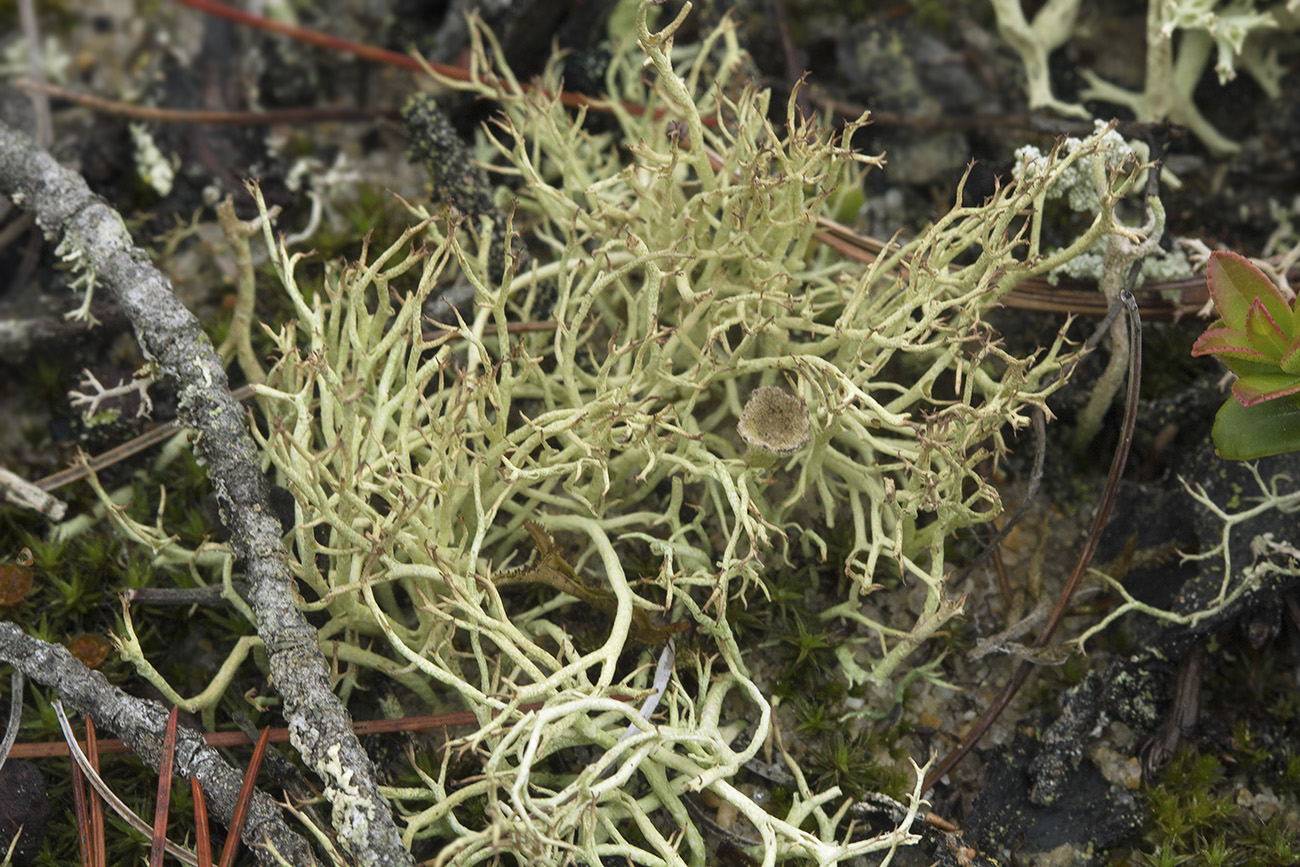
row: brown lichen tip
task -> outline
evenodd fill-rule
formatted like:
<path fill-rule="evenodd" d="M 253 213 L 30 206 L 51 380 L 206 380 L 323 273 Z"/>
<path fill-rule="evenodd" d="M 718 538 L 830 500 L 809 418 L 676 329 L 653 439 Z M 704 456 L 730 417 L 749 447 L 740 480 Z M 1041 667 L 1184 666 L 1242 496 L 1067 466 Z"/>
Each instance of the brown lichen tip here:
<path fill-rule="evenodd" d="M 742 413 L 737 430 L 748 445 L 774 454 L 787 454 L 795 451 L 808 442 L 810 428 L 807 407 L 803 400 L 779 387 L 765 386 L 754 390 Z"/>

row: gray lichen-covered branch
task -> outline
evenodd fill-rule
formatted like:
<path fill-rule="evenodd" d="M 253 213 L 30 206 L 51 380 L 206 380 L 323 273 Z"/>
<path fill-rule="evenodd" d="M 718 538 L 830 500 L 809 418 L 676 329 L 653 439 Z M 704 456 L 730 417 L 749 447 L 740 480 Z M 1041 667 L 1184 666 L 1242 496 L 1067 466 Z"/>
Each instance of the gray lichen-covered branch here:
<path fill-rule="evenodd" d="M 398 865 L 414 863 L 399 837 L 389 806 L 378 791 L 373 766 L 351 729 L 349 715 L 331 690 L 315 632 L 295 605 L 281 529 L 268 500 L 268 490 L 240 406 L 231 395 L 222 363 L 196 318 L 174 297 L 169 282 L 134 244 L 119 214 L 92 193 L 79 175 L 63 167 L 21 133 L 0 124 L 0 190 L 33 214 L 49 238 L 59 240 L 61 254 L 76 265 L 83 285 L 103 287 L 115 297 L 133 325 L 143 349 L 177 385 L 181 420 L 196 433 L 195 448 L 206 462 L 235 556 L 244 564 L 249 583 L 249 599 L 268 653 L 273 685 L 282 696 L 292 743 L 309 767 L 324 780 L 335 826 L 358 865 Z"/>
<path fill-rule="evenodd" d="M 30 637 L 12 623 L 0 622 L 0 657 L 35 682 L 55 688 L 63 701 L 117 733 L 130 748 L 153 768 L 158 769 L 168 712 L 159 702 L 136 698 L 111 685 L 102 674 L 88 669 L 65 648 Z M 228 764 L 214 748 L 208 746 L 196 732 L 181 726 L 177 731 L 175 754 L 178 774 L 199 780 L 213 815 L 226 824 L 230 824 L 242 785 L 242 773 Z M 277 865 L 272 849 L 294 865 L 314 863 L 306 842 L 285 824 L 278 808 L 267 794 L 255 791 L 242 837 L 264 865 Z"/>

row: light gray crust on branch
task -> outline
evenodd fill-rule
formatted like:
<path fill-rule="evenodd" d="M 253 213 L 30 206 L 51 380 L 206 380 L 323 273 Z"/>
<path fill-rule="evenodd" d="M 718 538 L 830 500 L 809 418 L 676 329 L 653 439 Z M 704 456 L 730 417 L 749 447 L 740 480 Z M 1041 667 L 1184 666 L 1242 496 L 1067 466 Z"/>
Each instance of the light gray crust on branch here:
<path fill-rule="evenodd" d="M 143 349 L 178 386 L 180 420 L 195 432 L 195 451 L 206 461 L 233 552 L 245 566 L 258 632 L 267 649 L 273 687 L 282 695 L 292 745 L 324 783 L 336 831 L 358 865 L 414 865 L 401 840 L 389 806 L 379 793 L 372 763 L 353 733 L 349 714 L 331 690 L 315 632 L 295 605 L 281 528 L 268 501 L 268 487 L 259 466 L 255 445 L 246 429 L 244 411 L 232 397 L 221 361 L 196 319 L 173 295 L 169 281 L 151 265 L 144 251 L 135 247 L 118 213 L 92 193 L 78 174 L 62 167 L 24 135 L 0 123 L 0 190 L 34 215 L 49 239 L 60 239 L 61 249 L 116 298 L 132 324 Z"/>
<path fill-rule="evenodd" d="M 169 711 L 156 701 L 134 698 L 109 683 L 101 673 L 88 669 L 61 645 L 50 644 L 29 636 L 12 623 L 0 621 L 0 657 L 34 681 L 55 688 L 65 704 L 93 718 L 97 725 L 114 731 L 142 760 L 157 770 Z M 243 773 L 229 765 L 216 750 L 206 744 L 198 733 L 184 727 L 177 727 L 174 767 L 180 776 L 199 780 L 210 812 L 229 826 L 241 788 Z M 263 865 L 278 864 L 266 842 L 293 864 L 314 864 L 307 842 L 286 825 L 279 809 L 268 795 L 255 789 L 242 837 Z"/>

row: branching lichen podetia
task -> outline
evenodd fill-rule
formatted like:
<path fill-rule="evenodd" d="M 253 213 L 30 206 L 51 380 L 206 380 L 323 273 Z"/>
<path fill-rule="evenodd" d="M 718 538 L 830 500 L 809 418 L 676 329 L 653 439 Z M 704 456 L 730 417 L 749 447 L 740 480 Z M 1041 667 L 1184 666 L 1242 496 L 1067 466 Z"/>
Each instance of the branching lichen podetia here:
<path fill-rule="evenodd" d="M 677 68 L 671 42 L 681 18 L 652 33 L 643 5 L 636 34 L 651 80 L 628 44 L 609 67 L 608 93 L 649 107 L 642 117 L 612 105 L 626 152 L 559 105 L 554 68 L 545 88 L 524 92 L 499 59 L 491 34 L 475 29 L 474 88 L 503 106 L 484 138 L 499 156 L 494 170 L 518 181 L 510 207 L 532 257 L 502 257 L 496 228 L 413 207 L 414 225 L 385 250 L 327 266 L 323 288 L 313 292 L 295 277 L 303 256 L 264 236 L 297 319 L 270 328 L 280 356 L 257 391 L 268 430 L 258 434 L 267 464 L 301 507 L 291 535 L 303 607 L 318 614 L 325 656 L 390 677 L 421 702 L 453 695 L 479 718 L 477 731 L 453 741 L 424 786 L 387 790 L 404 816 L 406 842 L 432 835 L 450 839 L 439 863 L 471 864 L 505 848 L 544 864 L 622 856 L 641 864 L 705 864 L 708 850 L 684 800 L 704 789 L 748 820 L 764 867 L 782 856 L 828 865 L 911 842 L 919 791 L 896 830 L 863 838 L 846 835 L 838 788 L 814 791 L 801 773 L 794 801 L 777 816 L 736 787 L 732 778 L 768 743 L 772 713 L 725 614 L 762 590 L 761 574 L 785 558 L 816 562 L 847 538 L 848 593 L 831 612 L 862 630 L 838 650 L 848 678 L 891 686 L 909 656 L 962 608 L 945 591 L 945 538 L 1001 512 L 999 496 L 975 467 L 1005 452 L 1004 436 L 1045 403 L 1070 355 L 1064 335 L 1030 358 L 1008 353 L 982 318 L 1022 278 L 1048 271 L 1121 227 L 1112 217 L 1116 194 L 1103 194 L 1096 219 L 1072 246 L 1046 255 L 1036 248 L 1043 191 L 1072 164 L 1105 147 L 1100 134 L 978 207 L 956 207 L 922 235 L 862 268 L 815 241 L 815 218 L 881 160 L 855 153 L 848 144 L 865 117 L 835 135 L 788 108 L 784 131 L 769 122 L 769 94 L 732 80 L 740 54 L 727 23 Z M 807 411 L 807 440 L 766 469 L 747 460 L 739 428 L 743 401 L 762 388 L 783 388 Z M 197 554 L 119 515 L 128 534 L 221 583 L 235 605 L 230 556 L 217 545 Z M 914 623 L 879 622 L 869 602 L 885 563 L 925 598 Z M 679 666 L 650 722 L 625 698 L 649 692 L 654 646 L 677 633 Z M 423 304 L 453 276 L 475 286 L 474 317 L 428 324 Z M 595 647 L 578 647 L 565 620 L 596 609 L 604 636 Z M 482 771 L 464 782 L 449 776 L 453 752 L 479 756 Z M 553 758 L 578 747 L 593 759 L 569 771 Z M 512 324 L 551 321 L 554 331 L 512 331 Z M 656 815 L 683 829 L 679 840 L 663 837 Z M 507 586 L 545 584 L 524 602 Z M 345 696 L 358 681 L 355 669 L 338 684 Z M 717 81 L 701 84 L 706 59 Z"/>

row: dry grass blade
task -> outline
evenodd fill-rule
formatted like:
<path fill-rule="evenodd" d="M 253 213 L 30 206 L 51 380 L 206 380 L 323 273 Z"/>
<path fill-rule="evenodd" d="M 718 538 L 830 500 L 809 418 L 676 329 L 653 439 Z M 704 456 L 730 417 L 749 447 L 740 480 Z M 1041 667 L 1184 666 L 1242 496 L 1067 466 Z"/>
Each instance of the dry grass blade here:
<path fill-rule="evenodd" d="M 166 829 L 169 809 L 176 737 L 176 731 L 179 707 L 173 706 L 169 714 L 158 774 L 159 778 L 149 862 L 150 867 L 162 867 L 166 840 Z"/>
<path fill-rule="evenodd" d="M 121 818 L 146 837 L 151 836 L 151 827 L 118 798 L 101 778 L 79 746 L 72 731 L 60 701 L 56 697 L 52 703 L 74 760 L 93 787 Z M 168 852 L 186 864 L 197 867 L 197 862 L 193 853 L 169 841 L 165 845 Z M 101 817 L 99 835 L 101 845 L 103 839 L 102 822 Z M 104 857 L 101 853 L 99 864 L 102 867 Z"/>
<path fill-rule="evenodd" d="M 147 448 L 160 443 L 177 434 L 182 429 L 173 422 L 165 422 L 130 440 L 99 455 L 82 459 L 74 466 L 38 480 L 35 485 L 44 491 L 51 491 L 84 478 L 92 471 L 96 472 L 121 461 Z M 231 391 L 236 400 L 241 402 L 251 397 L 253 393 L 248 385 Z"/>
<path fill-rule="evenodd" d="M 219 864 L 223 867 L 230 867 L 233 863 L 242 830 L 262 760 L 268 745 L 271 729 L 268 727 L 263 730 L 252 755 L 232 817 L 228 836 L 223 848 Z"/>
<path fill-rule="evenodd" d="M 293 798 L 289 797 L 282 806 L 288 813 L 294 817 L 314 836 L 317 843 L 325 852 L 329 858 L 329 863 L 337 867 L 346 867 L 349 863 L 339 851 L 336 845 L 336 840 L 322 828 L 313 811 L 309 809 L 299 809 L 294 805 Z M 431 862 L 426 861 L 421 863 L 416 867 L 427 867 Z"/>
<path fill-rule="evenodd" d="M 325 107 L 302 109 L 286 109 L 262 111 L 217 111 L 193 109 L 170 109 L 136 105 L 105 99 L 40 82 L 21 79 L 14 82 L 15 87 L 32 93 L 45 95 L 86 107 L 101 113 L 156 123 L 219 125 L 257 125 L 347 122 L 372 122 L 378 117 L 395 115 L 395 112 L 374 109 Z"/>
<path fill-rule="evenodd" d="M 21 671 L 15 670 L 11 676 L 11 705 L 10 712 L 3 741 L 0 745 L 0 768 L 3 768 L 16 740 L 21 721 L 22 693 L 24 680 Z"/>

